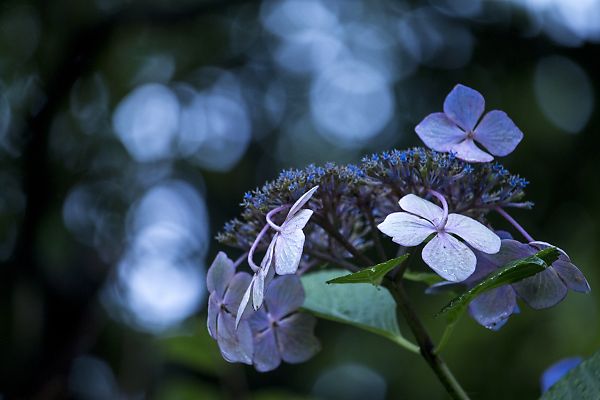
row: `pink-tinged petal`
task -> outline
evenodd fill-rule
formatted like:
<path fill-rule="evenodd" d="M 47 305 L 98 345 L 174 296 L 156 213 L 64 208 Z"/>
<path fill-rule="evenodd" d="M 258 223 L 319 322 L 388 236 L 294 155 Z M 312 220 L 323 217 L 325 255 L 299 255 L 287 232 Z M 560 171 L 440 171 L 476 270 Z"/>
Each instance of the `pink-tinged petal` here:
<path fill-rule="evenodd" d="M 311 198 L 317 190 L 319 186 L 315 186 L 302 195 L 297 201 L 293 204 L 288 213 L 288 217 L 285 219 L 287 220 L 294 216 Z"/>
<path fill-rule="evenodd" d="M 591 289 L 588 282 L 583 274 L 576 266 L 569 262 L 562 260 L 560 258 L 552 264 L 552 268 L 556 271 L 560 278 L 561 278 L 568 288 L 574 291 L 584 293 L 589 293 Z"/>
<path fill-rule="evenodd" d="M 388 215 L 383 222 L 378 225 L 378 229 L 385 234 L 391 237 L 394 242 L 403 246 L 415 246 L 423 242 L 428 236 L 436 231 L 433 225 L 427 220 L 405 212 L 396 212 Z"/>
<path fill-rule="evenodd" d="M 463 239 L 474 248 L 488 254 L 495 254 L 500 250 L 501 244 L 501 239 L 492 231 L 479 222 L 469 217 L 453 213 L 448 215 L 448 219 L 444 229 L 447 232 L 457 235 Z"/>
<path fill-rule="evenodd" d="M 450 235 L 443 232 L 440 232 L 425 246 L 422 253 L 422 257 L 425 263 L 443 278 L 449 281 L 456 282 L 464 281 L 474 272 L 476 265 L 476 258 L 473 252 L 467 246 Z"/>
<path fill-rule="evenodd" d="M 235 325 L 236 329 L 238 327 L 243 317 L 248 316 L 247 311 L 249 308 L 250 296 L 251 296 L 255 278 L 252 278 L 252 280 L 245 291 L 241 300 L 236 314 Z"/>
<path fill-rule="evenodd" d="M 216 298 L 217 294 L 213 293 L 209 296 L 208 305 L 208 310 L 207 325 L 208 331 L 210 335 L 213 339 L 217 339 L 217 320 L 220 308 Z"/>
<path fill-rule="evenodd" d="M 254 334 L 254 359 L 253 359 L 255 368 L 260 372 L 267 372 L 276 369 L 281 363 L 281 356 L 278 349 L 274 331 L 270 328 Z"/>
<path fill-rule="evenodd" d="M 312 215 L 314 211 L 307 209 L 303 209 L 298 212 L 291 218 L 283 223 L 282 228 L 282 233 L 289 233 L 297 230 L 301 230 L 305 227 Z"/>
<path fill-rule="evenodd" d="M 535 309 L 542 309 L 552 307 L 561 301 L 566 297 L 568 289 L 552 267 L 547 269 L 533 276 L 512 284 L 512 285 L 519 297 L 523 299 L 529 306 Z"/>
<path fill-rule="evenodd" d="M 461 142 L 457 144 L 452 146 L 451 150 L 456 154 L 456 157 L 464 161 L 471 162 L 489 162 L 493 160 L 492 156 L 477 147 L 472 139 L 466 139 Z"/>
<path fill-rule="evenodd" d="M 488 329 L 497 330 L 502 327 L 513 313 L 517 304 L 515 292 L 510 285 L 505 285 L 485 292 L 476 297 L 469 305 L 469 311 L 472 317 L 480 324 Z"/>
<path fill-rule="evenodd" d="M 224 252 L 219 252 L 207 272 L 207 289 L 209 293 L 216 292 L 222 299 L 226 288 L 235 272 L 235 268 L 232 260 L 228 258 Z"/>
<path fill-rule="evenodd" d="M 295 275 L 284 275 L 273 280 L 268 287 L 265 303 L 268 312 L 273 318 L 278 320 L 284 317 L 300 308 L 304 302 L 305 297 L 303 287 L 299 277 Z"/>
<path fill-rule="evenodd" d="M 253 341 L 251 329 L 247 321 L 243 321 L 236 327 L 233 316 L 227 313 L 222 312 L 218 314 L 217 331 L 217 341 L 221 352 L 224 359 L 229 362 L 239 362 L 247 364 L 252 364 L 253 346 Z"/>
<path fill-rule="evenodd" d="M 313 357 L 320 349 L 320 344 L 318 340 L 314 335 L 314 328 L 316 323 L 316 319 L 309 315 L 302 313 L 295 313 L 289 317 L 281 320 L 275 330 L 279 351 L 283 360 L 289 363 L 299 363 L 304 362 Z"/>
<path fill-rule="evenodd" d="M 245 291 L 251 283 L 252 277 L 248 273 L 244 272 L 237 272 L 231 280 L 224 297 L 223 302 L 228 310 L 231 312 L 235 312 L 239 306 Z"/>
<path fill-rule="evenodd" d="M 424 218 L 434 224 L 438 223 L 443 217 L 443 209 L 435 204 L 419 197 L 413 194 L 408 194 L 400 199 L 399 204 L 403 210 Z"/>
<path fill-rule="evenodd" d="M 293 274 L 297 271 L 302 254 L 305 240 L 305 236 L 301 229 L 290 232 L 281 232 L 277 237 L 274 256 L 276 273 L 280 275 Z"/>
<path fill-rule="evenodd" d="M 483 97 L 479 92 L 464 85 L 458 84 L 452 90 L 445 99 L 443 108 L 445 113 L 448 117 L 465 131 L 473 131 L 485 108 L 485 101 Z"/>
<path fill-rule="evenodd" d="M 492 154 L 496 156 L 505 156 L 509 154 L 513 151 L 523 138 L 523 134 L 504 111 L 494 110 L 487 113 L 474 131 L 474 139 L 481 144 Z"/>
<path fill-rule="evenodd" d="M 454 144 L 459 143 L 467 137 L 467 133 L 462 130 L 443 113 L 433 113 L 424 118 L 415 128 L 417 134 L 427 147 L 434 150 L 442 152 L 448 152 Z"/>

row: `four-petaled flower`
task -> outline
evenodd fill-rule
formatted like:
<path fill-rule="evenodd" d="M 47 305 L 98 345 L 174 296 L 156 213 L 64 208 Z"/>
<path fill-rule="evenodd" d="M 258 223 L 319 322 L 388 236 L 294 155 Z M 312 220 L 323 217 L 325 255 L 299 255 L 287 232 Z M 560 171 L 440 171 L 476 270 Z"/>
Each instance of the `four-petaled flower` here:
<path fill-rule="evenodd" d="M 251 279 L 249 274 L 244 272 L 235 273 L 235 267 L 232 261 L 223 252 L 219 252 L 207 273 L 207 288 L 210 294 L 208 304 L 208 314 L 207 325 L 210 336 L 217 341 L 224 359 L 230 362 L 241 362 L 247 364 L 252 364 L 253 346 L 253 340 L 250 326 L 247 321 L 241 321 L 236 328 L 236 318 L 235 313 L 238 307 L 244 291 Z"/>
<path fill-rule="evenodd" d="M 274 224 L 271 219 L 272 212 L 268 213 L 266 218 L 268 225 L 276 231 L 263 259 L 260 266 L 256 271 L 242 298 L 238 311 L 237 323 L 240 320 L 249 303 L 251 295 L 253 308 L 257 311 L 262 305 L 266 286 L 273 276 L 271 265 L 275 264 L 275 272 L 280 275 L 294 274 L 297 270 L 301 259 L 305 240 L 303 230 L 313 213 L 311 209 L 301 209 L 311 198 L 319 186 L 315 186 L 305 193 L 291 206 L 285 219 L 281 226 Z M 252 251 L 249 255 L 249 262 L 252 256 Z"/>
<path fill-rule="evenodd" d="M 501 239 L 492 231 L 474 219 L 456 213 L 448 214 L 448 204 L 441 194 L 431 191 L 443 204 L 443 209 L 436 205 L 413 194 L 405 195 L 399 202 L 400 207 L 407 212 L 397 212 L 389 214 L 382 223 L 378 225 L 379 230 L 391 237 L 395 243 L 408 247 L 417 246 L 432 234 L 436 235 L 424 246 L 422 257 L 425 263 L 446 280 L 456 282 L 465 280 L 475 271 L 476 263 L 476 256 L 470 248 L 452 235 L 456 235 L 463 239 L 472 247 L 485 253 L 492 254 L 500 251 Z"/>
<path fill-rule="evenodd" d="M 499 156 L 505 156 L 512 152 L 523 138 L 523 134 L 503 111 L 493 110 L 489 112 L 478 122 L 484 111 L 485 103 L 483 96 L 475 90 L 460 84 L 455 86 L 445 99 L 443 108 L 444 112 L 432 113 L 416 126 L 415 131 L 427 146 L 434 150 L 442 152 L 454 152 L 458 158 L 470 162 L 488 162 L 494 159 L 492 155 Z M 476 146 L 475 141 L 484 146 L 491 155 Z"/>
<path fill-rule="evenodd" d="M 564 299 L 569 289 L 579 292 L 586 293 L 590 291 L 589 285 L 583 274 L 570 260 L 567 254 L 559 249 L 561 253 L 558 259 L 548 268 L 542 272 L 518 282 L 489 290 L 476 297 L 469 305 L 469 313 L 480 324 L 492 330 L 498 330 L 504 325 L 512 314 L 520 312 L 516 299 L 521 298 L 530 306 L 535 309 L 540 309 L 552 307 Z M 501 250 L 497 253 L 490 255 L 477 252 L 477 267 L 475 273 L 462 283 L 468 288 L 472 287 L 497 269 L 515 260 L 530 256 L 547 247 L 552 246 L 543 242 L 532 242 L 524 244 L 510 238 L 502 240 Z M 447 283 L 440 283 L 431 292 L 437 292 L 441 287 L 451 288 Z"/>
<path fill-rule="evenodd" d="M 315 355 L 320 350 L 320 345 L 313 332 L 316 321 L 314 317 L 304 313 L 295 312 L 302 306 L 304 299 L 304 291 L 299 278 L 295 275 L 285 275 L 273 279 L 270 284 L 264 300 L 264 307 L 254 313 L 248 319 L 254 335 L 254 349 L 253 362 L 256 369 L 261 372 L 273 370 L 279 366 L 282 360 L 289 363 L 301 363 Z"/>

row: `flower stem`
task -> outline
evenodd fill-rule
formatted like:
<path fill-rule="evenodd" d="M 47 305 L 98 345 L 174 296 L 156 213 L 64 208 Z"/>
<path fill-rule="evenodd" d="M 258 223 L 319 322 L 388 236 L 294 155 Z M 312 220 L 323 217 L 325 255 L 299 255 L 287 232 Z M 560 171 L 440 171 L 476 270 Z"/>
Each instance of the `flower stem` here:
<path fill-rule="evenodd" d="M 254 263 L 253 258 L 254 253 L 258 245 L 258 244 L 266 233 L 270 225 L 266 224 L 262 229 L 253 243 L 248 253 L 247 258 L 248 263 L 252 270 L 255 272 L 259 270 L 259 266 Z"/>
<path fill-rule="evenodd" d="M 531 235 L 513 218 L 503 209 L 500 207 L 496 207 L 495 210 L 497 212 L 516 228 L 525 238 L 528 242 L 532 242 L 535 241 Z"/>
<path fill-rule="evenodd" d="M 275 230 L 275 231 L 279 232 L 282 230 L 281 226 L 280 226 L 276 224 L 272 221 L 272 216 L 290 206 L 288 205 L 283 205 L 269 211 L 266 215 L 266 220 L 269 226 Z"/>
<path fill-rule="evenodd" d="M 416 313 L 410 304 L 408 297 L 400 281 L 393 281 L 389 279 L 384 279 L 383 284 L 391 293 L 397 305 L 397 311 L 407 322 L 419 346 L 421 354 L 451 397 L 456 400 L 468 400 L 469 398 L 441 357 L 435 351 L 435 346 Z"/>
<path fill-rule="evenodd" d="M 402 285 L 402 274 L 398 274 L 395 281 L 387 277 L 382 281 L 382 285 L 388 289 L 392 295 L 397 305 L 396 310 L 398 314 L 406 320 L 417 342 L 421 354 L 425 360 L 434 372 L 450 396 L 455 400 L 469 400 L 468 396 L 457 381 L 448 367 L 443 360 L 435 351 L 435 347 L 429 335 L 425 329 L 418 316 L 410 304 L 408 297 Z M 366 266 L 373 265 L 372 261 L 367 257 L 361 253 L 342 235 L 338 232 L 327 222 L 325 218 L 318 216 L 315 220 L 327 233 L 337 241 Z"/>

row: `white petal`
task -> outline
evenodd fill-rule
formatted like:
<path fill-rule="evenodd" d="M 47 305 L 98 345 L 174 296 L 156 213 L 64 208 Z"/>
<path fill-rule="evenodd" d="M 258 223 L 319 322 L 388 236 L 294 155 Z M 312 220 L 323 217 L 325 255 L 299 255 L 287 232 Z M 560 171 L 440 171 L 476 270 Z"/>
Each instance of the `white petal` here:
<path fill-rule="evenodd" d="M 319 186 L 315 186 L 305 193 L 293 204 L 288 213 L 288 215 L 286 219 L 287 220 L 294 216 L 310 199 L 316 191 L 317 190 Z"/>
<path fill-rule="evenodd" d="M 237 328 L 248 306 L 254 282 L 254 278 L 253 278 L 243 296 L 237 311 L 235 326 Z"/>
<path fill-rule="evenodd" d="M 444 230 L 447 232 L 455 234 L 463 239 L 474 248 L 488 254 L 495 254 L 500 250 L 501 244 L 501 238 L 492 231 L 479 222 L 469 217 L 454 213 L 448 215 L 448 220 Z"/>
<path fill-rule="evenodd" d="M 419 197 L 413 194 L 408 194 L 400 199 L 399 204 L 402 209 L 426 219 L 434 224 L 440 221 L 443 217 L 443 209 L 435 204 Z"/>
<path fill-rule="evenodd" d="M 283 223 L 282 228 L 283 233 L 290 233 L 297 230 L 302 230 L 306 225 L 313 213 L 313 211 L 308 209 L 302 209 L 291 218 Z"/>
<path fill-rule="evenodd" d="M 296 272 L 302 255 L 305 238 L 305 236 L 302 230 L 295 230 L 291 232 L 282 232 L 278 235 L 275 247 L 275 265 L 276 273 L 280 275 L 291 274 Z"/>
<path fill-rule="evenodd" d="M 392 237 L 394 242 L 403 246 L 415 246 L 421 243 L 432 233 L 436 232 L 434 226 L 427 220 L 405 212 L 396 212 L 388 215 L 383 222 L 378 225 L 378 229 L 385 234 Z"/>
<path fill-rule="evenodd" d="M 424 262 L 443 278 L 449 281 L 458 282 L 465 280 L 474 272 L 476 265 L 476 255 L 466 245 L 447 233 L 441 232 L 434 237 L 423 249 L 422 256 Z"/>

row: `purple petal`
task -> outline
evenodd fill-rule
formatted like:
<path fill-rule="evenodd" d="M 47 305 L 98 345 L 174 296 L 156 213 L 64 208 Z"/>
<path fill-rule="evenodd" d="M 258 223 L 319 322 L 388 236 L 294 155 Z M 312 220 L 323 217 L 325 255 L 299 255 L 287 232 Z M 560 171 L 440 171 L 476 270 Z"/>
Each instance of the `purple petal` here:
<path fill-rule="evenodd" d="M 275 369 L 281 364 L 281 357 L 277 345 L 275 335 L 272 329 L 267 329 L 254 335 L 254 359 L 253 359 L 255 368 L 260 372 L 267 372 Z"/>
<path fill-rule="evenodd" d="M 388 215 L 383 222 L 378 225 L 378 229 L 385 234 L 393 238 L 394 242 L 403 246 L 415 246 L 423 242 L 428 236 L 436 231 L 434 227 L 429 221 L 405 212 L 396 212 Z"/>
<path fill-rule="evenodd" d="M 489 162 L 493 160 L 492 156 L 478 148 L 472 139 L 466 139 L 461 142 L 457 144 L 452 146 L 450 150 L 456 153 L 456 157 L 462 160 L 469 162 Z"/>
<path fill-rule="evenodd" d="M 474 139 L 484 146 L 490 153 L 496 156 L 506 156 L 512 152 L 523 138 L 523 134 L 508 116 L 504 112 L 497 110 L 493 110 L 486 114 L 481 121 L 474 132 Z"/>
<path fill-rule="evenodd" d="M 553 364 L 547 369 L 544 372 L 542 376 L 540 381 L 542 390 L 542 393 L 547 391 L 550 387 L 556 383 L 565 375 L 572 369 L 578 366 L 582 362 L 582 358 L 578 357 L 574 357 L 570 358 L 564 359 Z"/>
<path fill-rule="evenodd" d="M 311 198 L 318 188 L 320 186 L 315 186 L 302 195 L 297 201 L 293 204 L 288 213 L 288 217 L 285 219 L 287 220 L 295 215 Z"/>
<path fill-rule="evenodd" d="M 268 314 L 263 307 L 262 309 L 258 310 L 251 315 L 247 320 L 254 334 L 257 334 L 269 328 L 271 324 Z"/>
<path fill-rule="evenodd" d="M 247 288 L 250 284 L 251 280 L 251 276 L 245 272 L 237 272 L 232 279 L 227 289 L 224 297 L 223 302 L 227 308 L 230 312 L 234 312 L 238 308 L 241 301 L 244 293 Z"/>
<path fill-rule="evenodd" d="M 574 265 L 570 262 L 564 260 L 560 258 L 552 264 L 552 269 L 554 269 L 569 289 L 578 292 L 585 293 L 589 293 L 591 289 L 585 277 L 581 271 Z"/>
<path fill-rule="evenodd" d="M 444 213 L 442 208 L 431 202 L 421 198 L 413 194 L 408 194 L 400 199 L 399 204 L 403 210 L 423 218 L 429 221 L 433 224 L 437 224 L 444 217 Z"/>
<path fill-rule="evenodd" d="M 518 296 L 524 300 L 529 306 L 535 309 L 542 309 L 552 307 L 564 299 L 567 293 L 567 288 L 552 267 L 547 269 L 533 276 L 512 284 Z"/>
<path fill-rule="evenodd" d="M 298 212 L 291 218 L 283 223 L 282 227 L 283 233 L 289 233 L 293 232 L 297 230 L 302 230 L 305 226 L 311 217 L 314 211 L 307 209 L 303 209 Z"/>
<path fill-rule="evenodd" d="M 536 253 L 537 251 L 534 247 L 527 244 L 524 244 L 512 239 L 503 239 L 501 242 L 501 247 L 498 253 L 486 256 L 488 259 L 493 261 L 498 268 L 513 261 L 530 256 Z"/>
<path fill-rule="evenodd" d="M 488 254 L 494 254 L 498 252 L 501 246 L 501 239 L 492 231 L 479 222 L 469 217 L 458 214 L 449 214 L 447 222 L 445 227 L 445 231 L 458 235 L 474 248 Z"/>
<path fill-rule="evenodd" d="M 427 147 L 434 150 L 442 152 L 446 152 L 450 151 L 451 147 L 465 139 L 468 135 L 462 130 L 451 120 L 443 113 L 435 113 L 429 115 L 414 128 L 417 134 Z"/>
<path fill-rule="evenodd" d="M 476 264 L 476 268 L 473 274 L 468 277 L 463 283 L 471 287 L 482 280 L 498 268 L 498 264 L 491 258 L 492 256 L 482 252 L 478 251 L 474 251 L 477 260 Z"/>
<path fill-rule="evenodd" d="M 218 303 L 216 299 L 217 294 L 212 292 L 209 297 L 208 304 L 208 308 L 207 327 L 210 335 L 213 339 L 217 339 L 217 320 L 220 308 Z"/>
<path fill-rule="evenodd" d="M 276 240 L 274 255 L 276 272 L 280 275 L 293 274 L 297 271 L 304 247 L 305 236 L 302 230 L 295 230 L 290 232 L 280 232 Z"/>
<path fill-rule="evenodd" d="M 224 252 L 219 252 L 207 272 L 207 289 L 209 293 L 216 292 L 218 293 L 219 297 L 223 297 L 225 290 L 235 272 L 235 268 L 232 260 L 228 258 Z"/>
<path fill-rule="evenodd" d="M 296 313 L 291 316 L 282 320 L 276 328 L 277 341 L 280 353 L 283 360 L 289 363 L 300 363 L 306 361 L 315 355 L 320 349 L 320 343 L 314 335 L 314 328 L 316 323 L 316 319 L 309 315 L 302 313 Z"/>
<path fill-rule="evenodd" d="M 464 130 L 468 132 L 473 130 L 477 122 L 483 113 L 485 106 L 485 102 L 483 97 L 479 92 L 464 85 L 458 84 L 453 88 L 444 101 L 444 113 L 453 121 Z"/>
<path fill-rule="evenodd" d="M 253 344 L 252 333 L 249 325 L 247 321 L 242 321 L 236 328 L 234 319 L 232 315 L 227 313 L 222 312 L 218 314 L 217 333 L 217 341 L 224 359 L 229 362 L 239 362 L 247 364 L 252 364 Z"/>
<path fill-rule="evenodd" d="M 488 329 L 497 330 L 503 326 L 515 309 L 516 303 L 516 296 L 512 286 L 506 285 L 485 292 L 476 297 L 469 305 L 469 311 L 472 317 L 480 324 Z"/>
<path fill-rule="evenodd" d="M 272 281 L 268 288 L 265 301 L 268 313 L 276 320 L 281 319 L 301 307 L 304 302 L 305 296 L 302 284 L 299 277 L 295 275 L 285 275 L 277 278 Z"/>
<path fill-rule="evenodd" d="M 476 258 L 473 252 L 467 246 L 450 235 L 440 231 L 424 248 L 422 254 L 423 261 L 443 278 L 449 281 L 455 282 L 464 281 L 474 272 L 476 264 Z"/>

